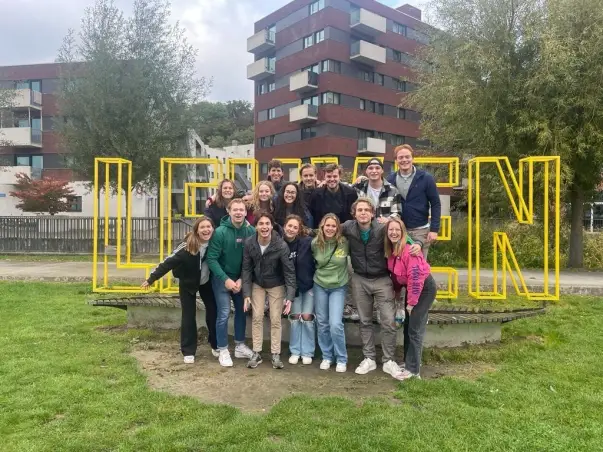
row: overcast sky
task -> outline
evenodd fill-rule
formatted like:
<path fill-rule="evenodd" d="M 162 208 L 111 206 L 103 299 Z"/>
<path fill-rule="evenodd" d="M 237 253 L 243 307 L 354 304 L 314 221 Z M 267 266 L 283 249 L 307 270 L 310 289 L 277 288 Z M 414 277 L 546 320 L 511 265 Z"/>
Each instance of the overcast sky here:
<path fill-rule="evenodd" d="M 253 83 L 246 79 L 246 66 L 253 60 L 253 56 L 246 52 L 246 39 L 253 34 L 254 22 L 286 4 L 290 0 L 172 0 L 172 18 L 179 21 L 186 30 L 189 40 L 198 50 L 197 66 L 199 75 L 214 78 L 213 88 L 209 100 L 253 99 Z M 95 0 L 0 0 L 0 33 L 3 37 L 0 49 L 0 66 L 42 63 L 54 61 L 62 40 L 70 27 L 79 30 L 79 23 L 85 8 L 93 4 Z M 423 0 L 379 0 L 384 4 L 395 7 L 407 2 L 422 9 Z M 131 9 L 132 0 L 115 0 L 116 4 L 127 12 Z"/>

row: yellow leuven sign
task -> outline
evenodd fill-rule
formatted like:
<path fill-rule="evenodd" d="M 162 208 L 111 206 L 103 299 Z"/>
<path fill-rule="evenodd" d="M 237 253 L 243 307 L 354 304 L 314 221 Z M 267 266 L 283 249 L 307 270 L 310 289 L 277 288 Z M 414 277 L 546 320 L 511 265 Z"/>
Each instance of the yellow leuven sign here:
<path fill-rule="evenodd" d="M 468 170 L 469 225 L 468 234 L 468 292 L 473 298 L 506 299 L 508 274 L 517 294 L 536 300 L 559 300 L 560 157 L 533 157 L 520 160 L 517 179 L 507 157 L 477 157 L 469 161 Z M 505 232 L 494 232 L 493 290 L 484 291 L 481 286 L 480 223 L 480 170 L 484 164 L 495 165 L 518 222 L 525 224 L 534 224 L 534 178 L 535 164 L 542 170 L 544 181 L 543 206 L 552 206 L 552 209 L 543 209 L 544 261 L 544 286 L 542 291 L 530 292 L 514 254 L 509 238 Z M 142 269 L 146 278 L 157 263 L 131 263 L 131 248 L 132 162 L 118 158 L 96 158 L 95 163 L 94 200 L 93 292 L 137 293 L 142 291 L 137 285 L 126 286 L 114 285 L 109 282 L 109 256 L 115 253 L 117 269 Z M 216 188 L 223 175 L 233 177 L 236 164 L 249 165 L 254 186 L 258 181 L 258 162 L 254 159 L 230 159 L 225 162 L 227 174 L 223 172 L 222 164 L 218 159 L 200 158 L 162 158 L 161 162 L 159 195 L 161 199 L 159 217 L 159 255 L 161 261 L 173 249 L 172 236 L 172 209 L 173 165 L 199 165 L 206 166 L 211 177 L 209 182 L 184 184 L 185 217 L 193 218 L 200 216 L 196 211 L 196 188 Z M 460 185 L 459 175 L 460 169 L 459 159 L 455 157 L 417 157 L 413 161 L 418 164 L 445 165 L 448 169 L 448 180 L 437 182 L 438 187 L 455 187 Z M 432 267 L 432 274 L 446 274 L 447 280 L 444 288 L 438 291 L 438 298 L 458 298 L 458 271 L 451 267 Z M 551 220 L 553 225 L 554 257 L 553 292 L 550 287 L 549 264 L 549 235 Z M 451 216 L 442 216 L 439 241 L 452 240 Z M 155 284 L 154 290 L 164 293 L 178 293 L 169 275 Z M 117 203 L 115 215 L 111 216 L 110 190 L 112 172 L 117 177 Z M 110 246 L 109 226 L 113 217 L 117 228 L 114 248 Z M 338 163 L 337 157 L 313 158 L 313 163 Z M 357 157 L 354 168 L 354 176 L 358 173 L 359 166 L 366 163 L 366 157 Z M 301 167 L 301 159 L 280 159 L 285 164 Z M 99 168 L 104 168 L 104 181 L 99 180 Z M 122 238 L 122 222 L 126 227 L 125 244 Z M 102 263 L 102 279 L 99 278 L 99 263 Z M 122 185 L 126 171 L 127 186 Z M 554 211 L 554 218 L 550 219 L 550 210 Z M 100 193 L 103 197 L 101 215 Z M 554 176 L 554 185 L 548 186 Z M 125 216 L 122 210 L 125 198 Z M 101 244 L 104 251 L 99 251 Z"/>

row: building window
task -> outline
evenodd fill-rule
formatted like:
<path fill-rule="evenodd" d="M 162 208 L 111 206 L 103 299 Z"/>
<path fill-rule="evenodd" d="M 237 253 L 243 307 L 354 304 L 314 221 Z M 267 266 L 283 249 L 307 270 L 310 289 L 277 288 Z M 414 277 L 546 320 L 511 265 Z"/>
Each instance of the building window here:
<path fill-rule="evenodd" d="M 375 131 L 374 134 L 374 138 L 380 139 L 383 140 L 384 138 L 384 134 L 383 132 Z"/>
<path fill-rule="evenodd" d="M 374 76 L 374 83 L 383 86 L 384 84 L 384 76 L 381 74 L 375 73 Z"/>
<path fill-rule="evenodd" d="M 271 92 L 275 90 L 276 89 L 275 86 L 275 82 L 270 82 L 268 85 L 268 92 Z"/>
<path fill-rule="evenodd" d="M 360 99 L 360 109 L 362 110 L 366 110 L 366 101 L 364 99 Z"/>
<path fill-rule="evenodd" d="M 316 63 L 316 64 L 303 68 L 300 72 L 313 72 L 318 74 L 321 72 L 320 69 L 320 64 Z"/>
<path fill-rule="evenodd" d="M 394 61 L 410 66 L 415 64 L 415 59 L 410 55 L 404 52 L 396 51 L 398 50 L 393 50 L 393 57 Z"/>
<path fill-rule="evenodd" d="M 314 43 L 316 44 L 323 41 L 324 39 L 324 29 L 314 33 Z"/>
<path fill-rule="evenodd" d="M 407 85 L 406 81 L 396 79 L 396 88 L 398 91 L 405 92 L 407 91 Z"/>
<path fill-rule="evenodd" d="M 269 108 L 268 111 L 268 119 L 274 119 L 276 117 L 275 108 Z"/>
<path fill-rule="evenodd" d="M 339 105 L 340 103 L 340 93 L 326 92 L 321 94 L 321 103 L 324 104 L 335 104 Z"/>
<path fill-rule="evenodd" d="M 407 36 L 407 27 L 404 25 L 394 22 L 393 25 L 393 32 L 404 36 Z"/>
<path fill-rule="evenodd" d="M 306 128 L 302 128 L 301 131 L 301 140 L 309 139 L 312 138 L 316 137 L 317 131 L 316 132 L 316 127 L 310 127 Z"/>
<path fill-rule="evenodd" d="M 403 136 L 392 134 L 390 136 L 390 144 L 394 146 L 396 146 L 404 144 L 405 140 Z"/>
<path fill-rule="evenodd" d="M 393 60 L 397 62 L 401 62 L 402 60 L 402 52 L 395 50 L 393 50 Z"/>
<path fill-rule="evenodd" d="M 402 108 L 397 108 L 397 118 L 400 119 L 406 119 L 406 110 Z"/>
<path fill-rule="evenodd" d="M 302 104 L 305 104 L 318 106 L 319 104 L 319 100 L 318 96 L 314 96 L 312 97 L 306 98 L 301 101 Z"/>
<path fill-rule="evenodd" d="M 368 82 L 372 82 L 373 80 L 373 73 L 370 71 L 360 70 L 359 75 L 361 79 Z"/>
<path fill-rule="evenodd" d="M 319 10 L 324 9 L 325 0 L 319 0 L 312 2 L 309 6 L 309 14 L 311 15 L 317 13 Z"/>
<path fill-rule="evenodd" d="M 82 196 L 71 196 L 67 198 L 67 200 L 70 204 L 69 211 L 72 212 L 82 212 Z"/>
<path fill-rule="evenodd" d="M 303 38 L 303 47 L 304 49 L 309 47 L 313 45 L 314 42 L 313 41 L 314 36 L 312 35 L 310 35 Z"/>
<path fill-rule="evenodd" d="M 267 91 L 267 87 L 265 83 L 259 83 L 257 87 L 257 93 L 258 95 L 262 95 L 266 93 Z"/>
<path fill-rule="evenodd" d="M 341 64 L 339 61 L 331 60 L 323 60 L 321 64 L 322 68 L 322 72 L 330 72 L 341 73 Z"/>
<path fill-rule="evenodd" d="M 374 112 L 380 115 L 384 115 L 384 104 L 382 103 L 374 103 Z"/>
<path fill-rule="evenodd" d="M 275 135 L 271 135 L 269 136 L 260 138 L 260 148 L 266 148 L 271 147 L 274 145 L 275 139 Z"/>

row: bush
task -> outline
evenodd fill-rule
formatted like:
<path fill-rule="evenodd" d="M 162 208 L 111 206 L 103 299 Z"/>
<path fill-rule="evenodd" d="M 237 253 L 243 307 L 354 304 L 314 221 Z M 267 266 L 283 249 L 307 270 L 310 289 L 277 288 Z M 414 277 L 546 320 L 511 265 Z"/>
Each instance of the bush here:
<path fill-rule="evenodd" d="M 603 269 L 603 233 L 585 233 L 584 240 L 584 268 L 595 270 L 595 269 L 599 270 Z"/>

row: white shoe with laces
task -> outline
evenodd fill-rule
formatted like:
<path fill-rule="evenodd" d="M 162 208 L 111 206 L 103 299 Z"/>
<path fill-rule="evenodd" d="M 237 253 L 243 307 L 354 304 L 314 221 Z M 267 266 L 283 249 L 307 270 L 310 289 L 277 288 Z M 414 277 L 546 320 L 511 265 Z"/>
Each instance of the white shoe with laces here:
<path fill-rule="evenodd" d="M 336 372 L 341 373 L 343 373 L 347 371 L 347 365 L 344 363 L 337 363 L 336 368 Z"/>
<path fill-rule="evenodd" d="M 298 364 L 300 357 L 299 355 L 291 355 L 289 359 L 289 363 L 293 365 L 294 365 Z"/>
<path fill-rule="evenodd" d="M 397 377 L 398 380 L 403 381 L 410 379 L 418 379 L 420 380 L 421 378 L 419 374 L 415 374 L 407 370 L 403 370 L 399 375 L 399 377 Z"/>
<path fill-rule="evenodd" d="M 356 369 L 354 373 L 361 375 L 367 374 L 368 372 L 376 370 L 377 366 L 375 361 L 369 358 L 365 358 Z"/>
<path fill-rule="evenodd" d="M 394 378 L 400 380 L 401 374 L 403 373 L 403 369 L 394 361 L 390 360 L 383 364 L 383 371 L 388 374 L 389 374 Z"/>
<path fill-rule="evenodd" d="M 307 365 L 311 365 L 313 361 L 314 360 L 310 357 L 302 357 L 302 364 Z"/>
<path fill-rule="evenodd" d="M 235 346 L 235 358 L 240 358 L 251 359 L 254 353 L 247 345 L 243 343 L 240 343 Z"/>
<path fill-rule="evenodd" d="M 320 365 L 320 369 L 322 370 L 326 370 L 330 369 L 332 362 L 328 360 L 322 360 L 321 364 Z"/>
<path fill-rule="evenodd" d="M 193 364 L 195 361 L 195 356 L 191 355 L 186 355 L 188 356 L 184 356 L 184 363 L 187 364 Z"/>
<path fill-rule="evenodd" d="M 218 357 L 220 356 L 220 352 L 216 349 L 212 349 L 211 352 L 212 356 L 217 358 Z"/>
<path fill-rule="evenodd" d="M 229 353 L 228 349 L 224 349 L 219 351 L 219 364 L 223 367 L 233 367 L 233 362 Z"/>

